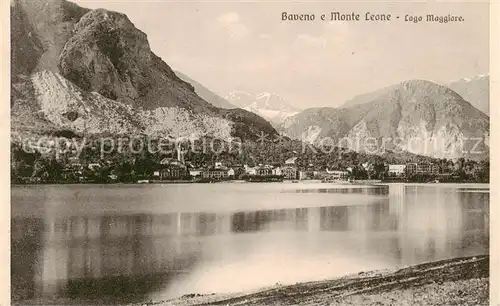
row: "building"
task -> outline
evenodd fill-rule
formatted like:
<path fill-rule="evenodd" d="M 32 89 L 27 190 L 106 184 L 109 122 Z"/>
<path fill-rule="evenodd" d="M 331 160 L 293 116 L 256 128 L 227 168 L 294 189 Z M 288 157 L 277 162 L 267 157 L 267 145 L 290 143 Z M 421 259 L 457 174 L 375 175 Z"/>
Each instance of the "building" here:
<path fill-rule="evenodd" d="M 218 167 L 212 166 L 207 169 L 203 170 L 201 174 L 202 178 L 205 179 L 218 180 L 227 179 L 229 175 L 228 173 L 228 169 L 225 167 Z"/>
<path fill-rule="evenodd" d="M 240 166 L 236 166 L 232 168 L 232 169 L 234 173 L 233 178 L 237 179 L 241 179 L 246 173 L 244 169 Z"/>
<path fill-rule="evenodd" d="M 299 175 L 298 170 L 295 166 L 285 166 L 281 168 L 282 175 L 283 175 L 285 179 L 290 180 L 297 180 Z"/>
<path fill-rule="evenodd" d="M 229 176 L 229 170 L 227 167 L 223 166 L 221 162 L 216 162 L 214 166 L 211 166 L 201 172 L 201 177 L 204 179 L 214 180 L 218 180 L 227 179 Z"/>
<path fill-rule="evenodd" d="M 406 172 L 406 165 L 404 164 L 389 164 L 388 167 L 388 175 L 392 177 L 401 177 L 405 176 Z"/>
<path fill-rule="evenodd" d="M 318 171 L 314 171 L 314 179 L 318 179 L 321 180 L 326 178 L 327 176 L 328 178 L 328 173 L 324 170 L 320 170 Z"/>
<path fill-rule="evenodd" d="M 348 180 L 349 176 L 349 172 L 344 170 L 326 170 L 326 175 L 325 179 L 330 180 Z"/>
<path fill-rule="evenodd" d="M 84 168 L 78 157 L 72 157 L 68 158 L 68 166 L 72 169 L 76 170 L 80 170 L 80 171 L 84 169 Z"/>
<path fill-rule="evenodd" d="M 254 167 L 249 166 L 245 164 L 244 167 L 244 172 L 248 175 L 256 175 L 256 168 Z"/>
<path fill-rule="evenodd" d="M 273 175 L 273 169 L 271 166 L 267 165 L 260 166 L 256 167 L 255 171 L 255 175 L 258 176 L 269 176 Z"/>
<path fill-rule="evenodd" d="M 159 175 L 161 180 L 180 179 L 186 178 L 188 175 L 188 173 L 185 167 L 174 166 L 172 165 L 173 166 L 168 166 L 161 169 L 160 168 Z"/>
<path fill-rule="evenodd" d="M 409 175 L 415 174 L 417 171 L 417 163 L 409 163 L 407 164 L 406 165 L 406 174 Z"/>
<path fill-rule="evenodd" d="M 160 163 L 160 168 L 158 169 L 160 180 L 182 179 L 188 177 L 189 173 L 186 166 L 180 161 L 172 158 L 164 158 Z"/>
<path fill-rule="evenodd" d="M 435 164 L 427 163 L 418 163 L 416 169 L 416 173 L 419 174 L 439 174 L 439 166 Z"/>
<path fill-rule="evenodd" d="M 314 171 L 310 170 L 303 170 L 299 171 L 299 179 L 302 180 L 309 180 L 314 178 Z"/>
<path fill-rule="evenodd" d="M 439 174 L 439 167 L 437 164 L 429 163 L 410 163 L 406 165 L 406 172 L 408 175 L 415 174 L 431 174 L 436 175 L 434 174 Z"/>
<path fill-rule="evenodd" d="M 272 170 L 272 175 L 280 176 L 282 175 L 282 171 L 280 167 L 274 167 Z"/>
<path fill-rule="evenodd" d="M 202 175 L 203 169 L 190 169 L 189 172 L 190 176 L 195 177 L 200 177 Z"/>
<path fill-rule="evenodd" d="M 79 181 L 82 176 L 83 176 L 83 172 L 77 168 L 74 168 L 69 166 L 62 169 L 61 175 L 64 180 L 69 181 Z"/>

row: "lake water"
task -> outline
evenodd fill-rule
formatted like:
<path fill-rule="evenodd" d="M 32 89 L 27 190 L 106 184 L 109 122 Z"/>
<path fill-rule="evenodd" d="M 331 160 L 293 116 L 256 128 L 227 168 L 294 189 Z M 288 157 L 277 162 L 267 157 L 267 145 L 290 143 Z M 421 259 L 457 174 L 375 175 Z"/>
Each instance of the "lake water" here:
<path fill-rule="evenodd" d="M 83 301 L 118 301 L 133 302 L 172 298 L 188 293 L 239 292 L 274 285 L 326 279 L 376 269 L 392 269 L 418 263 L 449 258 L 489 253 L 489 185 L 449 185 L 445 184 L 364 186 L 311 183 L 221 183 L 214 184 L 128 185 L 64 185 L 12 186 L 11 252 L 12 296 L 14 301 L 59 297 Z"/>

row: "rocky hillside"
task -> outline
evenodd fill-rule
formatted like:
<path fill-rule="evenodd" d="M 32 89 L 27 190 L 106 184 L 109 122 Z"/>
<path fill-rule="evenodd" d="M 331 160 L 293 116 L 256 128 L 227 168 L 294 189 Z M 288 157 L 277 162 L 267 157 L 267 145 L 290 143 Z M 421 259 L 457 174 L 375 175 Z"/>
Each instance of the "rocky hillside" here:
<path fill-rule="evenodd" d="M 453 158 L 465 156 L 469 158 L 480 159 L 488 157 L 489 125 L 489 117 L 477 109 L 455 92 L 448 88 L 431 82 L 420 80 L 410 80 L 380 91 L 378 96 L 373 94 L 370 101 L 339 109 L 329 108 L 315 108 L 306 110 L 286 120 L 280 127 L 290 136 L 318 144 L 332 141 L 357 151 L 378 152 L 382 149 L 397 150 L 401 149 L 410 152 L 429 156 Z"/>
<path fill-rule="evenodd" d="M 202 98 L 206 101 L 215 106 L 220 108 L 229 109 L 233 109 L 238 107 L 230 103 L 225 99 L 216 94 L 210 90 L 200 83 L 192 79 L 186 75 L 178 71 L 175 71 L 175 74 L 181 79 L 190 84 L 194 87 L 196 93 Z"/>
<path fill-rule="evenodd" d="M 226 100 L 239 107 L 259 115 L 273 123 L 278 125 L 288 117 L 297 114 L 300 110 L 291 105 L 280 96 L 276 94 L 265 92 L 255 94 L 237 90 L 232 92 L 227 95 Z"/>
<path fill-rule="evenodd" d="M 247 111 L 221 109 L 210 104 L 197 95 L 192 85 L 180 79 L 166 63 L 151 51 L 146 34 L 135 27 L 126 15 L 101 9 L 88 10 L 63 0 L 34 1 L 30 0 L 16 0 L 11 2 L 12 106 L 12 130 L 17 134 L 50 132 L 59 129 L 67 129 L 77 132 L 146 133 L 210 135 L 229 135 L 252 140 L 262 131 L 269 134 L 276 134 L 274 128 L 266 121 Z"/>
<path fill-rule="evenodd" d="M 27 75 L 33 72 L 38 72 L 44 70 L 58 71 L 59 56 L 67 41 L 73 34 L 74 25 L 90 10 L 78 6 L 70 2 L 58 0 L 32 1 L 26 0 L 16 0 L 11 2 L 11 35 L 12 75 L 15 76 L 22 74 Z"/>
<path fill-rule="evenodd" d="M 177 107 L 159 107 L 152 110 L 136 109 L 131 106 L 107 98 L 96 92 L 86 92 L 55 72 L 45 70 L 33 74 L 29 80 L 24 83 L 29 85 L 30 94 L 29 99 L 17 99 L 12 109 L 14 114 L 13 123 L 18 129 L 14 131 L 18 136 L 29 131 L 36 133 L 44 130 L 48 133 L 55 130 L 66 130 L 81 134 L 87 133 L 92 134 L 133 135 L 145 134 L 154 137 L 199 137 L 206 135 L 226 140 L 230 138 L 233 125 L 238 124 L 223 118 L 218 118 L 201 114 L 193 114 L 185 109 Z M 26 89 L 19 92 L 27 93 Z"/>
<path fill-rule="evenodd" d="M 348 108 L 352 107 L 371 102 L 380 96 L 386 94 L 395 89 L 396 89 L 397 85 L 397 84 L 389 86 L 374 91 L 361 94 L 354 97 L 349 100 L 348 100 L 340 107 L 344 108 Z"/>
<path fill-rule="evenodd" d="M 482 75 L 470 78 L 465 78 L 455 81 L 443 85 L 458 93 L 463 99 L 471 103 L 473 106 L 489 116 L 489 75 Z M 395 89 L 398 84 L 390 86 L 381 89 L 356 96 L 345 102 L 341 107 L 346 108 L 370 102 L 378 97 Z"/>
<path fill-rule="evenodd" d="M 475 107 L 484 113 L 489 115 L 489 84 L 490 80 L 489 75 L 483 75 L 472 78 L 466 78 L 455 81 L 448 84 L 447 86 L 459 94 L 467 101 L 468 101 Z"/>

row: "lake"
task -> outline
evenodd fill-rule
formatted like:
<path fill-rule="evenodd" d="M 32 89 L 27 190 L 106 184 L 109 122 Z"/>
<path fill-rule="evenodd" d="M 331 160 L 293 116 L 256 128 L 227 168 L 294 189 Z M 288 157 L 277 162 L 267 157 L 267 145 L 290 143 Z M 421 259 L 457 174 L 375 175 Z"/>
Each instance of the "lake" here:
<path fill-rule="evenodd" d="M 133 185 L 44 185 L 12 187 L 11 255 L 12 301 L 48 299 L 55 297 L 85 302 L 138 302 L 171 298 L 191 293 L 240 292 L 275 285 L 327 279 L 364 271 L 395 268 L 439 259 L 485 254 L 489 253 L 489 185 L 469 184 L 396 184 L 369 186 L 285 182 L 281 183 L 159 184 Z"/>

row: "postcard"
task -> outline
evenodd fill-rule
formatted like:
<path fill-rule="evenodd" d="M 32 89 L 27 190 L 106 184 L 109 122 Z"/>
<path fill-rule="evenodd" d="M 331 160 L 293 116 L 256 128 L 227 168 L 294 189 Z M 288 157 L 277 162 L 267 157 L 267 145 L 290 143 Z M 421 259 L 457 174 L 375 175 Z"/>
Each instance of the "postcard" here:
<path fill-rule="evenodd" d="M 491 100 L 490 2 L 297 1 L 204 1 L 10 0 L 10 121 L 10 198 L 10 303 L 19 305 L 490 305 L 496 292 L 490 282 L 494 243 L 492 239 L 494 210 L 490 205 L 493 146 L 490 117 L 495 114 Z"/>

